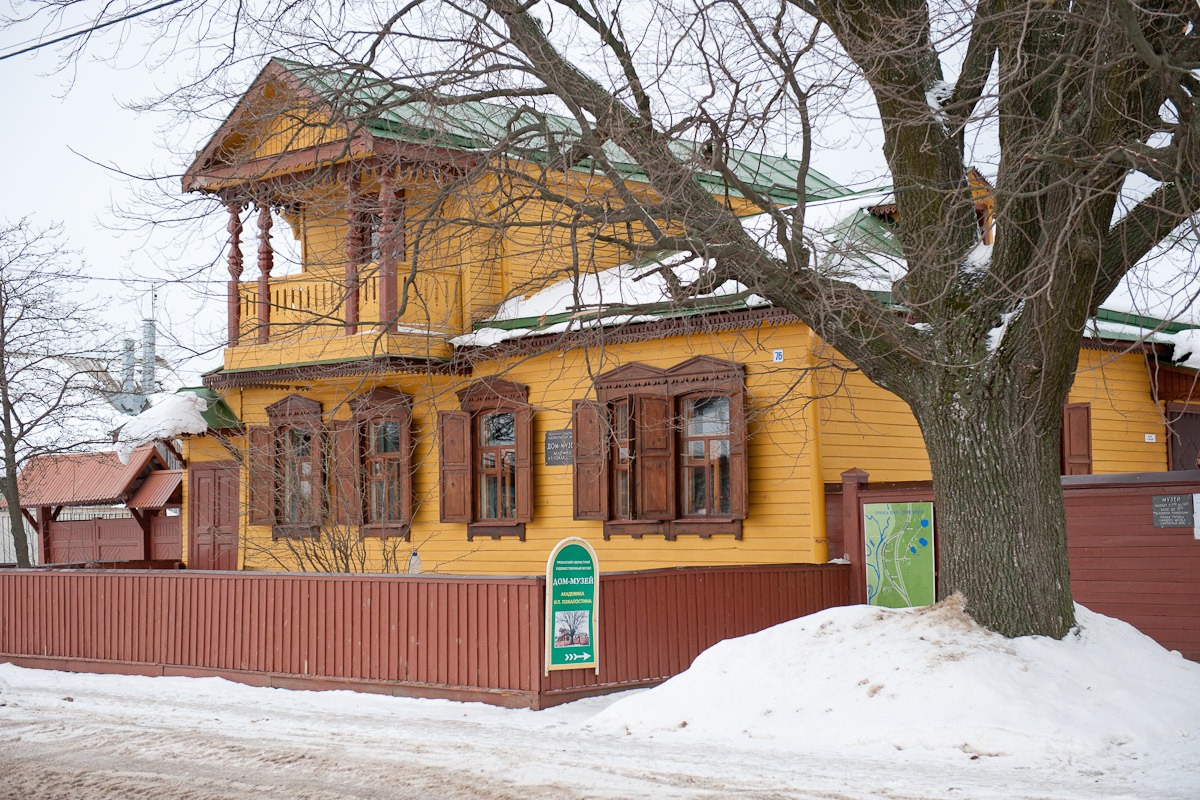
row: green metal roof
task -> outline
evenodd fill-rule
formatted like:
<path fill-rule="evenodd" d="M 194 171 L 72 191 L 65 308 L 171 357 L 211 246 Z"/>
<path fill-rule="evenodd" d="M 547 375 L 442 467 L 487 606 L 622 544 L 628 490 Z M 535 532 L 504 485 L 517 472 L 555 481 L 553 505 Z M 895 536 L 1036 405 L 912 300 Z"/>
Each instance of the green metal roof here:
<path fill-rule="evenodd" d="M 224 400 L 214 391 L 205 387 L 187 387 L 179 389 L 177 393 L 189 393 L 199 396 L 207 402 L 207 409 L 201 415 L 210 430 L 222 430 L 240 427 L 242 423 Z"/>
<path fill-rule="evenodd" d="M 510 149 L 510 155 L 534 162 L 547 161 L 553 153 L 563 153 L 579 136 L 575 121 L 563 116 L 516 109 L 493 102 L 459 101 L 448 95 L 438 96 L 443 102 L 410 99 L 416 89 L 382 79 L 280 59 L 273 60 L 343 115 L 362 125 L 373 137 L 471 152 L 487 152 L 518 128 L 539 132 L 521 135 L 526 146 Z M 778 202 L 793 203 L 799 199 L 796 189 L 800 163 L 784 157 L 734 149 L 728 160 L 738 180 Z M 683 162 L 696 161 L 695 179 L 709 188 L 739 194 L 726 185 L 719 174 L 700 165 L 699 143 L 676 141 L 672 147 Z M 849 190 L 811 168 L 804 178 L 805 193 L 811 198 L 832 198 L 844 196 Z M 646 180 L 643 170 L 627 152 L 609 142 L 604 145 L 605 156 L 625 178 Z M 574 168 L 586 172 L 594 166 L 585 159 Z"/>

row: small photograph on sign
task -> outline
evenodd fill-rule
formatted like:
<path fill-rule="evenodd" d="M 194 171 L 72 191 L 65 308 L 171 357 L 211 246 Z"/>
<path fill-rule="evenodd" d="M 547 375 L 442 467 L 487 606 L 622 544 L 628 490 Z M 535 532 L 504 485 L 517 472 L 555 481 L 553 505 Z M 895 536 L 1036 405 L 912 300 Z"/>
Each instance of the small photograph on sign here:
<path fill-rule="evenodd" d="M 554 616 L 555 638 L 554 643 L 556 647 L 586 646 L 590 644 L 590 611 L 557 611 Z"/>

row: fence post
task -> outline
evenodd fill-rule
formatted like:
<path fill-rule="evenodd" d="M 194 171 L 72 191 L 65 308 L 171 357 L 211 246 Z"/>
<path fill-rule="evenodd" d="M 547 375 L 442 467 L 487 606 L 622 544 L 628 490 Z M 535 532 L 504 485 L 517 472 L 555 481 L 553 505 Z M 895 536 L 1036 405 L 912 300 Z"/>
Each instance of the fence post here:
<path fill-rule="evenodd" d="M 866 602 L 864 541 L 859 496 L 860 488 L 868 484 L 869 474 L 857 468 L 852 468 L 841 474 L 842 484 L 843 542 L 850 561 L 850 590 L 849 599 L 852 604 L 862 604 Z"/>

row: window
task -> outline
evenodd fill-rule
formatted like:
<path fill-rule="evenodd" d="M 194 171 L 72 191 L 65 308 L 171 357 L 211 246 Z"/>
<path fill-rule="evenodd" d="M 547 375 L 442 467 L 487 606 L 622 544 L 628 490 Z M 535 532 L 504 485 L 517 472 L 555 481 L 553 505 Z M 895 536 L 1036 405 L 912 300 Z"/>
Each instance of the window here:
<path fill-rule="evenodd" d="M 630 363 L 597 379 L 597 401 L 577 401 L 574 410 L 574 518 L 604 520 L 606 536 L 660 534 L 672 540 L 679 534 L 731 534 L 739 539 L 747 505 L 746 430 L 744 416 L 744 370 L 740 365 L 708 357 L 697 357 L 666 370 Z"/>
<path fill-rule="evenodd" d="M 378 388 L 351 401 L 353 419 L 331 423 L 336 439 L 333 520 L 341 524 L 361 525 L 361 533 L 366 536 L 409 538 L 413 510 L 412 465 L 411 401 L 406 395 L 388 388 Z"/>
<path fill-rule="evenodd" d="M 683 516 L 730 516 L 731 479 L 729 470 L 730 458 L 730 400 L 727 395 L 683 399 L 682 404 L 681 461 L 681 485 L 683 489 Z"/>
<path fill-rule="evenodd" d="M 532 521 L 532 470 L 531 465 L 532 411 L 527 402 L 528 387 L 501 379 L 490 378 L 477 381 L 458 393 L 461 410 L 439 413 L 439 443 L 441 467 L 441 521 L 446 522 L 464 522 L 468 524 L 468 540 L 480 535 L 492 537 L 516 536 L 524 541 L 526 523 Z"/>
<path fill-rule="evenodd" d="M 250 525 L 271 525 L 274 537 L 310 536 L 318 534 L 324 510 L 323 442 L 320 404 L 298 395 L 291 395 L 267 408 L 268 426 L 251 428 L 249 432 L 250 458 Z"/>

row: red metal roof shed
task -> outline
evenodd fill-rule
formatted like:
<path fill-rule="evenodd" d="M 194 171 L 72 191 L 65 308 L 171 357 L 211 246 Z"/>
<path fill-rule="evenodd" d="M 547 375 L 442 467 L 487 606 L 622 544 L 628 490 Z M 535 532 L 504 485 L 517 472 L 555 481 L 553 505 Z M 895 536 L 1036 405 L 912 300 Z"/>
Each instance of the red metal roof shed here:
<path fill-rule="evenodd" d="M 132 509 L 157 509 L 167 506 L 174 499 L 176 504 L 180 502 L 180 497 L 174 497 L 180 488 L 182 480 L 182 470 L 160 470 L 149 473 L 145 480 L 132 497 L 126 503 L 126 507 Z"/>
<path fill-rule="evenodd" d="M 105 505 L 122 503 L 133 493 L 132 487 L 149 464 L 157 455 L 152 445 L 136 449 L 128 464 L 122 464 L 115 452 L 74 453 L 42 456 L 31 459 L 19 475 L 19 488 L 22 505 L 26 507 L 78 505 Z"/>

